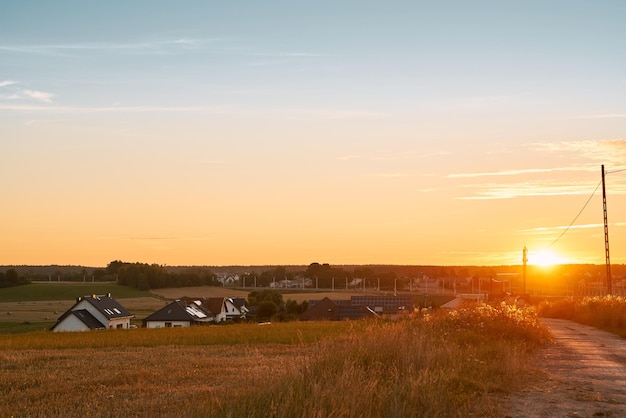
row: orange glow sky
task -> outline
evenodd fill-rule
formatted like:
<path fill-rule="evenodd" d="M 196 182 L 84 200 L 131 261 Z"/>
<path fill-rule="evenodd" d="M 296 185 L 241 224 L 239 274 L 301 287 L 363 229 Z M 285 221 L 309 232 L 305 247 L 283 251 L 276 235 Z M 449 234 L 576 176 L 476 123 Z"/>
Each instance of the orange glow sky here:
<path fill-rule="evenodd" d="M 626 2 L 562 1 L 515 4 L 496 1 L 458 2 L 426 6 L 419 2 L 242 2 L 105 2 L 16 2 L 2 6 L 0 24 L 0 264 L 77 264 L 102 267 L 112 260 L 178 265 L 308 264 L 315 261 L 336 264 L 402 264 L 481 265 L 520 264 L 522 248 L 527 245 L 531 264 L 547 247 L 564 262 L 604 263 L 601 164 L 606 167 L 612 262 L 626 263 L 626 170 L 626 97 Z M 590 199 L 567 233 L 563 233 Z"/>

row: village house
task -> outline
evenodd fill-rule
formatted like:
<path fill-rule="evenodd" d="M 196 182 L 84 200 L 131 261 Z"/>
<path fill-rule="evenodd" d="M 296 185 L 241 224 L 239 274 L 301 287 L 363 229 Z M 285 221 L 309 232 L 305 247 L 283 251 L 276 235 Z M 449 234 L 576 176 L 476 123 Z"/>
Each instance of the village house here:
<path fill-rule="evenodd" d="M 300 317 L 301 320 L 344 320 L 349 319 L 376 318 L 397 319 L 403 317 L 413 312 L 414 306 L 411 297 L 401 296 L 352 296 L 350 300 L 332 300 L 325 298 L 319 301 L 309 301 L 309 308 Z"/>
<path fill-rule="evenodd" d="M 192 325 L 209 323 L 213 322 L 213 316 L 207 307 L 203 304 L 201 300 L 175 300 L 164 307 L 145 318 L 143 321 L 144 327 L 150 328 L 188 327 Z"/>
<path fill-rule="evenodd" d="M 145 318 L 143 322 L 145 327 L 150 328 L 177 327 L 188 327 L 193 325 L 210 324 L 214 324 L 224 322 L 231 320 L 235 321 L 245 319 L 248 312 L 245 299 L 241 298 L 182 298 L 169 304 Z"/>
<path fill-rule="evenodd" d="M 354 305 L 346 303 L 342 301 L 333 301 L 326 297 L 325 297 L 308 308 L 305 312 L 300 315 L 299 319 L 303 321 L 314 320 L 350 320 L 372 318 L 378 318 L 381 316 L 365 305 Z"/>
<path fill-rule="evenodd" d="M 58 319 L 56 324 L 50 329 L 55 332 L 72 331 L 84 331 L 98 329 L 126 329 L 130 328 L 130 321 L 134 316 L 113 298 L 110 293 L 106 295 L 94 295 L 79 297 L 74 305 Z"/>

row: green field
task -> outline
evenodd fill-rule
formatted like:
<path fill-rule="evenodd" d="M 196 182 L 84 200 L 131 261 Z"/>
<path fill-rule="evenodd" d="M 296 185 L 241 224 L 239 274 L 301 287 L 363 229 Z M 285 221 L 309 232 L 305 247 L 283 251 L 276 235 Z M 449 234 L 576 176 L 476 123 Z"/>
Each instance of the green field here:
<path fill-rule="evenodd" d="M 118 285 L 112 282 L 96 283 L 69 283 L 65 282 L 59 283 L 52 282 L 48 283 L 39 282 L 26 285 L 0 289 L 0 302 L 52 301 L 63 300 L 74 300 L 77 296 L 95 294 L 105 294 L 110 293 L 115 298 L 126 298 L 149 297 L 153 295 L 148 292 L 135 289 L 130 287 Z"/>

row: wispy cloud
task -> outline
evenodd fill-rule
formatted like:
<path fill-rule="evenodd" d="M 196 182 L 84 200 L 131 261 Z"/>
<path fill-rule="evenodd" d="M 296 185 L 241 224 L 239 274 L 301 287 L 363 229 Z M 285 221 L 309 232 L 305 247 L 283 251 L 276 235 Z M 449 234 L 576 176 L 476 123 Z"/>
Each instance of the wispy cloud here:
<path fill-rule="evenodd" d="M 24 95 L 30 98 L 46 103 L 52 103 L 52 97 L 54 97 L 54 94 L 26 89 L 22 91 Z"/>
<path fill-rule="evenodd" d="M 626 118 L 626 113 L 611 113 L 607 114 L 599 114 L 585 115 L 576 117 L 576 119 L 619 119 Z"/>
<path fill-rule="evenodd" d="M 11 85 L 16 84 L 18 83 L 16 81 L 8 80 L 3 80 L 5 81 L 0 81 L 0 88 Z"/>
<path fill-rule="evenodd" d="M 410 174 L 404 173 L 378 173 L 380 174 L 375 174 L 369 175 L 372 177 L 391 178 L 410 177 Z"/>
<path fill-rule="evenodd" d="M 547 143 L 534 143 L 529 145 L 533 150 L 543 153 L 554 153 L 560 156 L 566 154 L 570 157 L 578 160 L 585 161 L 587 165 L 595 162 L 597 170 L 598 164 L 605 164 L 607 169 L 614 167 L 623 167 L 626 163 L 626 139 L 610 139 L 608 140 L 595 140 L 573 141 L 567 141 Z"/>
<path fill-rule="evenodd" d="M 536 167 L 448 174 L 445 178 L 456 179 L 476 179 L 484 177 L 493 177 L 493 181 L 480 184 L 471 184 L 460 186 L 473 192 L 458 199 L 468 200 L 508 199 L 520 197 L 577 195 L 585 195 L 591 193 L 597 188 L 600 181 L 600 165 L 604 164 L 608 173 L 624 171 L 626 163 L 626 140 L 620 139 L 612 140 L 561 141 L 563 142 L 532 143 L 525 146 L 537 160 L 553 159 L 558 160 L 569 160 L 570 164 L 553 167 Z M 611 189 L 612 194 L 626 194 L 626 182 L 616 177 L 612 180 Z M 585 174 L 583 179 L 578 176 L 570 175 L 576 173 L 596 173 L 597 177 Z M 530 180 L 523 176 L 533 175 Z M 503 180 L 495 181 L 496 176 Z"/>
<path fill-rule="evenodd" d="M 71 106 L 49 106 L 21 103 L 0 103 L 0 111 L 35 112 L 46 114 L 83 114 L 116 113 L 190 113 L 224 115 L 264 115 L 268 117 L 278 117 L 310 120 L 315 118 L 334 119 L 339 115 L 346 118 L 347 112 L 335 109 L 293 108 L 252 108 L 232 106 L 95 106 L 91 107 Z M 368 112 L 353 111 L 349 113 L 353 119 L 367 118 Z"/>
<path fill-rule="evenodd" d="M 556 232 L 560 232 L 564 230 L 581 229 L 591 229 L 605 226 L 602 224 L 594 223 L 590 224 L 572 225 L 570 226 L 566 225 L 562 225 L 550 227 L 542 227 L 527 229 L 520 230 L 521 233 L 528 234 L 551 234 Z"/>
<path fill-rule="evenodd" d="M 159 39 L 144 41 L 115 43 L 107 42 L 94 42 L 51 44 L 30 44 L 14 45 L 0 44 L 0 52 L 55 56 L 67 56 L 81 53 L 98 52 L 96 53 L 162 55 L 182 53 L 209 53 L 219 55 L 234 55 L 261 58 L 280 58 L 284 59 L 303 58 L 316 58 L 326 56 L 321 53 L 301 51 L 266 51 L 238 46 L 233 43 L 233 39 L 224 37 L 204 38 Z"/>
<path fill-rule="evenodd" d="M 514 170 L 506 170 L 487 172 L 461 173 L 449 174 L 447 178 L 470 178 L 492 176 L 510 176 L 537 173 L 547 173 L 569 171 L 590 171 L 597 170 L 597 167 L 594 168 L 586 166 L 578 166 L 576 167 L 567 167 L 545 168 L 516 169 Z"/>
<path fill-rule="evenodd" d="M 105 52 L 129 52 L 138 53 L 142 52 L 163 53 L 168 51 L 172 52 L 176 50 L 193 50 L 223 40 L 222 38 L 204 39 L 197 39 L 177 38 L 179 39 L 145 41 L 141 42 L 132 42 L 116 43 L 104 42 L 53 44 L 0 45 L 0 51 L 29 54 L 48 55 L 66 55 L 76 52 L 86 51 Z"/>
<path fill-rule="evenodd" d="M 588 195 L 592 193 L 596 190 L 598 185 L 591 182 L 566 182 L 538 181 L 536 182 L 521 182 L 505 184 L 495 184 L 493 183 L 465 186 L 477 189 L 474 195 L 460 197 L 457 199 L 470 200 L 508 199 L 522 197 L 538 197 L 576 195 Z M 612 193 L 626 194 L 626 186 L 614 191 Z"/>

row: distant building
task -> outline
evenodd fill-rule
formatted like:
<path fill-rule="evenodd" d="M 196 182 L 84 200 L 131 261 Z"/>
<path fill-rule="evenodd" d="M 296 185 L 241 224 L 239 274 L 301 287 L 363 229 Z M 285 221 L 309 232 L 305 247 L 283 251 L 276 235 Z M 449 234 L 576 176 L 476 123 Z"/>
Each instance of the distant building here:
<path fill-rule="evenodd" d="M 322 319 L 333 320 L 356 319 L 378 317 L 394 319 L 413 313 L 414 305 L 411 297 L 405 296 L 352 296 L 350 300 L 331 300 L 327 298 L 317 301 L 309 301 L 309 308 L 300 317 L 301 320 L 320 320 Z"/>
<path fill-rule="evenodd" d="M 379 318 L 380 316 L 368 307 L 363 305 L 353 305 L 341 303 L 336 303 L 339 301 L 333 301 L 328 298 L 323 298 L 322 300 L 318 301 L 301 314 L 299 319 L 304 321 L 311 320 L 348 320 L 372 318 Z"/>
<path fill-rule="evenodd" d="M 188 327 L 193 325 L 212 324 L 224 322 L 231 320 L 235 321 L 245 319 L 248 312 L 245 299 L 241 298 L 182 298 L 171 303 L 150 315 L 144 319 L 144 326 L 148 328 L 179 327 Z"/>
<path fill-rule="evenodd" d="M 134 316 L 120 304 L 108 294 L 106 295 L 94 295 L 79 297 L 74 305 L 58 319 L 56 324 L 50 329 L 55 332 L 72 331 L 84 331 L 98 329 L 126 329 L 130 328 L 130 321 Z"/>

